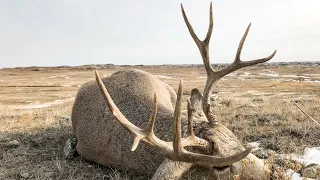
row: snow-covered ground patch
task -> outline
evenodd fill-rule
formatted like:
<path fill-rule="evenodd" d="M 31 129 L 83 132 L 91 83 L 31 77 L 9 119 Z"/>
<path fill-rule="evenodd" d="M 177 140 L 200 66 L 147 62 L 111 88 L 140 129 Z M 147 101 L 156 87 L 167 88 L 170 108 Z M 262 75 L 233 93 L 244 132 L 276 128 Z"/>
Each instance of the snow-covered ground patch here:
<path fill-rule="evenodd" d="M 239 76 L 246 77 L 251 75 L 252 74 L 248 72 L 242 72 L 244 73 Z"/>
<path fill-rule="evenodd" d="M 256 96 L 263 95 L 268 95 L 272 93 L 263 92 L 254 90 L 249 90 L 245 92 L 248 94 L 251 94 Z"/>
<path fill-rule="evenodd" d="M 256 152 L 255 151 L 263 149 L 263 148 L 260 147 L 260 145 L 261 143 L 257 141 L 258 142 L 251 142 L 247 144 L 250 145 L 252 148 L 252 152 Z"/>
<path fill-rule="evenodd" d="M 287 74 L 280 74 L 273 71 L 265 71 L 257 74 L 253 74 L 248 72 L 234 73 L 230 73 L 229 76 L 235 76 L 241 80 L 243 80 L 243 78 L 248 78 L 258 76 L 271 77 L 275 78 L 272 80 L 279 81 L 297 81 L 302 82 L 300 81 L 307 82 L 320 82 L 320 74 L 305 74 L 301 75 Z"/>
<path fill-rule="evenodd" d="M 170 79 L 172 79 L 172 77 L 161 75 L 156 75 L 157 78 Z"/>
<path fill-rule="evenodd" d="M 296 161 L 299 163 L 304 165 L 305 167 L 312 164 L 316 164 L 320 165 L 320 147 L 310 147 L 312 148 L 307 147 L 306 149 L 305 147 L 304 154 L 302 155 L 297 154 L 293 154 L 287 155 L 289 154 L 283 154 L 279 156 L 284 159 L 288 159 L 288 158 Z M 291 169 L 287 169 L 286 173 L 290 178 L 291 176 L 291 180 L 301 180 L 305 178 L 301 177 L 301 174 L 297 173 L 293 170 Z M 260 147 L 260 142 L 252 142 L 248 143 L 252 148 L 252 152 L 259 151 L 257 150 L 265 149 Z"/>
<path fill-rule="evenodd" d="M 294 172 L 294 170 L 290 169 L 289 168 L 286 172 L 286 173 L 290 178 L 291 176 L 291 180 L 302 180 L 303 179 L 299 173 Z"/>
<path fill-rule="evenodd" d="M 217 93 L 219 94 L 230 94 L 230 91 L 222 91 L 222 90 Z"/>
<path fill-rule="evenodd" d="M 81 87 L 81 85 L 77 84 L 63 84 L 60 86 L 67 87 Z"/>
<path fill-rule="evenodd" d="M 111 76 L 112 73 L 108 73 L 106 74 L 105 74 L 101 77 L 107 77 Z"/>
<path fill-rule="evenodd" d="M 74 100 L 73 96 L 72 98 L 68 98 L 59 100 L 54 100 L 56 101 L 49 102 L 38 104 L 33 104 L 33 103 L 26 105 L 21 105 L 9 106 L 10 108 L 15 109 L 37 109 L 51 107 L 49 106 L 55 105 L 62 104 L 69 101 Z"/>
<path fill-rule="evenodd" d="M 319 164 L 320 166 L 320 147 L 316 147 L 308 148 L 309 147 L 305 148 L 304 153 L 303 155 L 292 154 L 292 159 L 293 159 L 307 166 L 311 164 Z"/>
<path fill-rule="evenodd" d="M 320 80 L 306 79 L 305 78 L 304 82 L 314 82 L 319 83 L 320 81 Z"/>
<path fill-rule="evenodd" d="M 264 76 L 275 77 L 279 77 L 279 74 L 273 73 L 259 73 L 259 75 Z"/>
<path fill-rule="evenodd" d="M 304 153 L 303 155 L 295 154 L 293 154 L 289 155 L 290 158 L 305 166 L 311 165 L 312 164 L 316 164 L 320 165 L 320 147 L 314 147 L 308 148 L 309 147 L 305 148 Z M 287 175 L 291 177 L 292 180 L 302 180 L 306 178 L 301 177 L 301 175 L 300 174 L 295 172 L 291 169 L 288 169 L 286 172 Z M 284 155 L 283 157 L 288 157 L 288 155 Z"/>
<path fill-rule="evenodd" d="M 57 78 L 63 78 L 67 79 L 71 78 L 67 75 L 54 75 L 56 76 L 52 76 L 48 77 L 48 79 Z"/>

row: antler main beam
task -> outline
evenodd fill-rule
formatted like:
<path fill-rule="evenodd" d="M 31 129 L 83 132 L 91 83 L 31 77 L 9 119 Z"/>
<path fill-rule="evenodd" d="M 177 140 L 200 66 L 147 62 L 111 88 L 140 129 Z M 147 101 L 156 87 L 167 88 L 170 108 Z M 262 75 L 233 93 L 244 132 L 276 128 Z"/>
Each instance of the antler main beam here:
<path fill-rule="evenodd" d="M 238 69 L 249 66 L 265 62 L 273 58 L 276 53 L 276 50 L 269 56 L 265 58 L 258 59 L 249 61 L 244 61 L 246 62 L 241 61 L 240 57 L 244 43 L 249 31 L 251 24 L 250 23 L 245 32 L 239 44 L 235 59 L 232 64 L 223 69 L 218 71 L 214 71 L 211 65 L 209 55 L 209 42 L 211 37 L 213 26 L 212 3 L 211 1 L 210 6 L 210 15 L 209 28 L 205 38 L 202 42 L 195 33 L 187 17 L 182 4 L 181 5 L 181 9 L 184 20 L 193 39 L 198 47 L 202 57 L 207 76 L 206 84 L 204 89 L 202 102 L 203 110 L 208 120 L 212 123 L 216 123 L 217 121 L 215 118 L 211 109 L 210 101 L 211 91 L 214 83 L 215 83 L 223 77 L 228 74 Z"/>

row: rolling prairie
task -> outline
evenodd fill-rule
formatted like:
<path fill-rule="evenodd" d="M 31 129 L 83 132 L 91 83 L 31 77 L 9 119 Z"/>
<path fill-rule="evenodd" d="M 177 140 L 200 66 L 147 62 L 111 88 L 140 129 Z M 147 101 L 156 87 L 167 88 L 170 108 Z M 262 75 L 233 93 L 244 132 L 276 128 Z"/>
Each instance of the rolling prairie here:
<path fill-rule="evenodd" d="M 177 90 L 180 78 L 184 80 L 184 104 L 190 93 L 191 89 L 198 88 L 202 91 L 206 80 L 206 74 L 204 69 L 201 65 L 133 66 L 96 65 L 91 66 L 69 67 L 46 67 L 6 68 L 0 69 L 0 179 L 145 179 L 146 177 L 89 162 L 78 156 L 72 159 L 65 159 L 62 154 L 62 150 L 67 139 L 73 136 L 70 117 L 72 107 L 77 91 L 83 83 L 94 80 L 94 70 L 98 69 L 101 77 L 107 77 L 117 71 L 127 68 L 135 68 L 150 72 Z M 284 66 L 276 65 L 261 65 L 242 69 L 230 74 L 219 81 L 214 90 L 214 110 L 218 119 L 233 131 L 244 144 L 252 142 L 260 142 L 263 148 L 272 150 L 278 154 L 302 153 L 304 148 L 320 146 L 320 128 L 297 108 L 292 101 L 293 100 L 312 117 L 319 121 L 320 117 L 320 66 L 302 65 L 293 64 Z"/>

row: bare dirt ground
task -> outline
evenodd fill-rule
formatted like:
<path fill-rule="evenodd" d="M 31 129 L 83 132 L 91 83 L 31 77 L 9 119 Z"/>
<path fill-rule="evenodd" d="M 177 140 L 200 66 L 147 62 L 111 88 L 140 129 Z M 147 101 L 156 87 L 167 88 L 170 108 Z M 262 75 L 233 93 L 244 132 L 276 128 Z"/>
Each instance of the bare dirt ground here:
<path fill-rule="evenodd" d="M 101 166 L 87 161 L 78 156 L 73 159 L 65 159 L 61 152 L 66 140 L 73 136 L 70 120 L 72 105 L 78 89 L 84 83 L 94 79 L 94 69 L 99 69 L 100 75 L 106 77 L 119 70 L 131 67 L 123 66 L 87 66 L 78 68 L 67 67 L 55 68 L 40 68 L 34 67 L 26 68 L 0 69 L 0 179 L 146 179 L 147 177 L 136 175 L 129 172 Z M 297 109 L 291 99 L 295 100 L 307 113 L 315 119 L 320 120 L 320 66 L 258 66 L 239 70 L 227 76 L 220 81 L 214 90 L 217 91 L 215 105 L 215 111 L 218 118 L 236 134 L 243 143 L 259 141 L 264 148 L 273 150 L 278 153 L 301 153 L 305 147 L 311 147 L 320 146 L 320 128 Z M 203 67 L 185 66 L 134 66 L 137 68 L 150 72 L 177 90 L 179 79 L 184 79 L 184 98 L 186 99 L 190 93 L 191 89 L 196 87 L 202 90 L 206 79 L 206 75 Z"/>

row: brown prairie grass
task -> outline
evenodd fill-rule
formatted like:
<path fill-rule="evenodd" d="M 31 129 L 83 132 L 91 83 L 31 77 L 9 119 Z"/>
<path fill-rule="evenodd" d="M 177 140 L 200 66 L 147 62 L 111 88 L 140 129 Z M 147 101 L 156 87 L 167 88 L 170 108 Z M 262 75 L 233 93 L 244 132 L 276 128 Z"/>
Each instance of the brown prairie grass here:
<path fill-rule="evenodd" d="M 149 178 L 124 170 L 119 170 L 89 162 L 78 156 L 73 159 L 65 159 L 61 153 L 65 141 L 73 135 L 70 118 L 73 100 L 80 85 L 94 78 L 94 66 L 93 69 L 53 68 L 40 68 L 4 69 L 0 70 L 0 179 L 145 179 Z M 262 147 L 272 150 L 278 153 L 302 153 L 305 147 L 320 146 L 320 127 L 317 126 L 298 110 L 291 101 L 292 97 L 310 116 L 320 121 L 320 83 L 295 80 L 292 76 L 273 77 L 260 74 L 271 72 L 283 75 L 292 75 L 307 76 L 312 73 L 312 78 L 320 80 L 320 67 L 260 67 L 262 66 L 243 69 L 226 77 L 219 82 L 214 89 L 217 93 L 213 105 L 217 118 L 234 132 L 243 143 L 259 141 Z M 184 103 L 192 88 L 203 89 L 205 81 L 205 73 L 203 68 L 197 67 L 180 67 L 176 66 L 170 67 L 163 66 L 147 67 L 140 66 L 134 68 L 139 68 L 159 76 L 159 78 L 177 90 L 180 77 L 184 80 Z M 101 76 L 107 76 L 124 67 L 119 67 L 104 69 L 98 66 Z M 27 108 L 33 106 L 55 101 L 60 99 L 63 103 L 54 104 L 43 108 Z M 249 72 L 251 76 L 240 76 Z M 193 179 L 190 175 L 187 179 Z M 11 143 L 18 140 L 18 143 Z"/>

